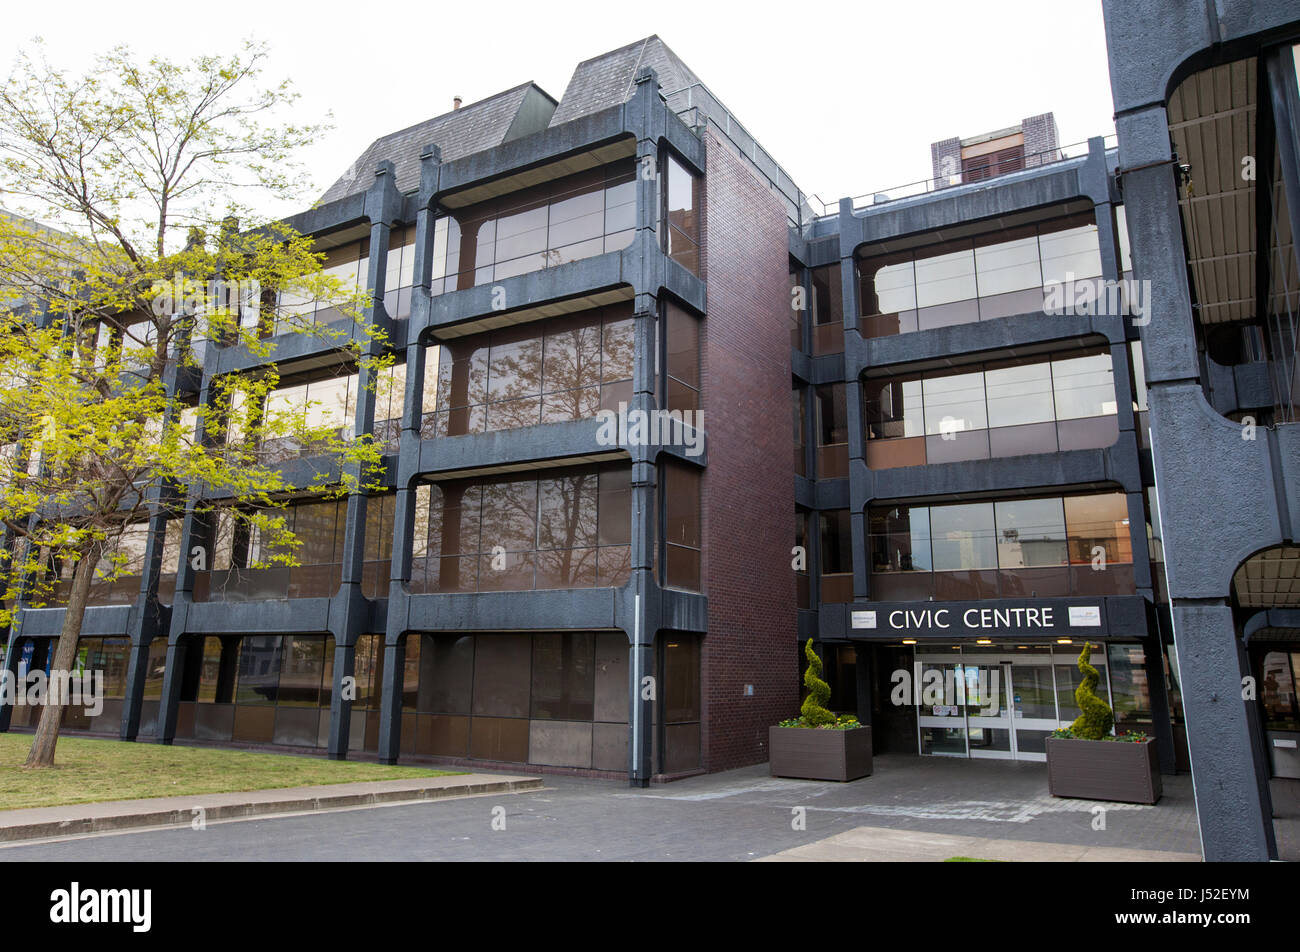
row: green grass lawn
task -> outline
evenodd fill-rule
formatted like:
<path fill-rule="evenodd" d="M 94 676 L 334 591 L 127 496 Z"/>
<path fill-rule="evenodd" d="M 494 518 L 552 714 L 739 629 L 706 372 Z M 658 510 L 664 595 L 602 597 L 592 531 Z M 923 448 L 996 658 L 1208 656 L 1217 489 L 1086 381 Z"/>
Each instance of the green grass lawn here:
<path fill-rule="evenodd" d="M 325 758 L 249 752 L 229 749 L 171 746 L 79 737 L 60 737 L 52 769 L 30 770 L 22 767 L 33 739 L 31 734 L 0 733 L 0 810 L 115 800 L 257 790 L 299 786 L 440 776 L 459 772 L 348 761 L 332 761 Z"/>

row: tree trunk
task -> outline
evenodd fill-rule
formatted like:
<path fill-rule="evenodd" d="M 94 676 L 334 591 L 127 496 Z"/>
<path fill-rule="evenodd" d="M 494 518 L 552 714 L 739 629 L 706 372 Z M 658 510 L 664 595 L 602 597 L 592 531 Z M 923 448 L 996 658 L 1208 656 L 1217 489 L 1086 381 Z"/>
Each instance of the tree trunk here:
<path fill-rule="evenodd" d="M 99 547 L 94 545 L 78 562 L 74 572 L 71 591 L 51 668 L 52 673 L 70 671 L 76 654 L 90 589 L 98 559 Z M 62 712 L 68 698 L 60 697 L 58 704 L 51 704 L 47 696 L 25 767 L 53 767 Z"/>

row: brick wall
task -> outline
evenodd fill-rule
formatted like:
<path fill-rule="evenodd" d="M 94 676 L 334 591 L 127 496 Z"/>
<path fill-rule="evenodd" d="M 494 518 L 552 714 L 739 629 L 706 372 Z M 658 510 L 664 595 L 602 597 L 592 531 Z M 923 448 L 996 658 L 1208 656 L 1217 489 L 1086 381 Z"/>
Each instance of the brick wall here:
<path fill-rule="evenodd" d="M 704 725 L 702 757 L 705 768 L 713 771 L 767 761 L 768 727 L 797 713 L 799 674 L 797 666 L 795 581 L 790 562 L 794 536 L 787 224 L 783 206 L 727 144 L 709 132 L 703 239 L 709 300 L 703 349 L 703 404 L 708 440 L 708 465 L 703 486 L 704 574 L 709 601 L 708 632 L 704 639 L 701 676 Z M 754 685 L 754 696 L 743 696 L 746 684 Z"/>
<path fill-rule="evenodd" d="M 960 178 L 961 166 L 961 147 L 959 138 L 951 138 L 931 144 L 932 162 L 932 178 L 936 180 L 937 187 L 947 187 L 952 183 L 948 180 L 953 176 Z"/>
<path fill-rule="evenodd" d="M 1058 156 L 1059 136 L 1053 113 L 1049 112 L 1024 119 L 1021 124 L 1024 137 L 1024 150 L 1026 157 L 1026 167 L 1035 167 L 1041 164 L 1055 160 Z"/>

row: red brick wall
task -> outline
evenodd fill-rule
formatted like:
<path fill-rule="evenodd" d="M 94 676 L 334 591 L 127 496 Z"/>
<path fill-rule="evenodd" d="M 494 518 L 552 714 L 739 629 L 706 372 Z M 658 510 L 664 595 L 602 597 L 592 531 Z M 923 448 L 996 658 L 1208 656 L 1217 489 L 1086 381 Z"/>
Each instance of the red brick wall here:
<path fill-rule="evenodd" d="M 768 727 L 798 713 L 797 627 L 795 581 L 790 562 L 794 536 L 787 218 L 783 206 L 730 147 L 709 132 L 702 235 L 708 303 L 703 350 L 703 411 L 708 441 L 708 465 L 703 484 L 704 578 L 709 601 L 708 632 L 703 641 L 701 680 L 704 724 L 702 757 L 705 768 L 714 771 L 767 761 Z M 754 696 L 744 696 L 745 684 L 754 685 Z"/>

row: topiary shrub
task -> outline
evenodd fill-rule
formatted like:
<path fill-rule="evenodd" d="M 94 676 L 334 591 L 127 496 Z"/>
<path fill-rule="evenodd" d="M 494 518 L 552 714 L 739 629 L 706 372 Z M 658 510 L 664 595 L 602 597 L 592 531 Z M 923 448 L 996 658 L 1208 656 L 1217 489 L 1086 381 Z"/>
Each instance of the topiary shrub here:
<path fill-rule="evenodd" d="M 1090 644 L 1086 642 L 1077 663 L 1084 676 L 1082 682 L 1075 691 L 1076 704 L 1082 713 L 1072 724 L 1070 730 L 1073 736 L 1080 739 L 1101 740 L 1109 736 L 1114 720 L 1111 707 L 1094 692 L 1099 680 L 1099 671 L 1090 664 Z"/>
<path fill-rule="evenodd" d="M 804 684 L 809 692 L 801 707 L 801 713 L 805 724 L 810 727 L 820 727 L 824 725 L 837 723 L 835 715 L 824 706 L 829 701 L 831 692 L 828 684 L 820 678 L 823 668 L 821 661 L 813 648 L 813 641 L 810 637 L 805 647 L 805 655 L 809 664 L 804 675 Z"/>

